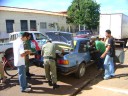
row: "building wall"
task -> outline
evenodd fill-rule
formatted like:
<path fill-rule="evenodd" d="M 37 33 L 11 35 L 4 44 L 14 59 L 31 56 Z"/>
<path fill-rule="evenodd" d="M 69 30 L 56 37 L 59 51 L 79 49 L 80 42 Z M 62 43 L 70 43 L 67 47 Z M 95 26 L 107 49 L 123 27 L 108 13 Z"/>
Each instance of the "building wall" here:
<path fill-rule="evenodd" d="M 14 20 L 14 27 L 13 25 L 14 31 L 21 31 L 21 27 L 20 20 L 27 20 L 28 24 L 28 32 L 30 29 L 30 20 L 36 20 L 37 31 L 43 32 L 56 30 L 56 28 L 50 27 L 49 28 L 49 24 L 54 23 L 58 23 L 59 29 L 63 29 L 64 30 L 62 31 L 67 31 L 68 27 L 68 25 L 66 23 L 66 18 L 67 17 L 63 16 L 50 15 L 38 13 L 28 13 L 18 12 L 4 11 L 0 11 L 0 39 L 4 38 L 8 38 L 8 35 L 6 27 L 6 20 Z M 40 22 L 46 22 L 47 26 L 47 28 L 45 29 L 41 29 L 40 26 Z M 62 27 L 63 25 L 63 28 Z"/>

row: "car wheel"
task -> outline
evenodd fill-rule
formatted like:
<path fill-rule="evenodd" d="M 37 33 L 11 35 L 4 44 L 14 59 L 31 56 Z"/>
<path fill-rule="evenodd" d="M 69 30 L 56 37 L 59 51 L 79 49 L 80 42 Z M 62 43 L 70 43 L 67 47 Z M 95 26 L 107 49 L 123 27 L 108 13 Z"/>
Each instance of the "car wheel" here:
<path fill-rule="evenodd" d="M 83 77 L 86 71 L 86 68 L 85 63 L 81 63 L 79 66 L 79 67 L 76 73 L 75 74 L 76 78 L 80 78 Z"/>

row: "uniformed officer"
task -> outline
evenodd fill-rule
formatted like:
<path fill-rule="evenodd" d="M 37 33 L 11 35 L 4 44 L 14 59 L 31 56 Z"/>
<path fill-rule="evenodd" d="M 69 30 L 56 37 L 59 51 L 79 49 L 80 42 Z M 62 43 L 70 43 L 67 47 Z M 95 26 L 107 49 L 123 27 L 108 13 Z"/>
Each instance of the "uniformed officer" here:
<path fill-rule="evenodd" d="M 61 51 L 59 52 L 63 52 L 63 49 L 57 45 L 53 43 L 52 42 L 51 40 L 47 40 L 47 43 L 43 46 L 42 47 L 42 52 L 41 52 L 44 59 L 44 65 L 46 77 L 47 81 L 48 79 L 49 86 L 53 86 L 53 89 L 59 88 L 59 85 L 57 85 L 57 79 L 56 64 L 56 60 L 55 62 L 56 56 L 56 50 Z M 50 74 L 51 71 L 51 76 Z"/>

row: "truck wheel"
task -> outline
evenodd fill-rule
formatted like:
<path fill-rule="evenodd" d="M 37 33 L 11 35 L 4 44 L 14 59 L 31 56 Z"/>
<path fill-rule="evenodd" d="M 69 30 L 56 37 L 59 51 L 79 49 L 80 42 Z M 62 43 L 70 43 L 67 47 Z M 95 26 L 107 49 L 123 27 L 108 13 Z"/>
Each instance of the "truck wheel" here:
<path fill-rule="evenodd" d="M 9 59 L 14 57 L 13 54 L 13 48 L 10 48 L 6 50 L 5 53 L 5 57 L 8 61 Z"/>
<path fill-rule="evenodd" d="M 84 76 L 86 69 L 85 63 L 81 63 L 79 66 L 79 67 L 76 73 L 75 74 L 76 78 L 78 78 L 78 79 Z"/>

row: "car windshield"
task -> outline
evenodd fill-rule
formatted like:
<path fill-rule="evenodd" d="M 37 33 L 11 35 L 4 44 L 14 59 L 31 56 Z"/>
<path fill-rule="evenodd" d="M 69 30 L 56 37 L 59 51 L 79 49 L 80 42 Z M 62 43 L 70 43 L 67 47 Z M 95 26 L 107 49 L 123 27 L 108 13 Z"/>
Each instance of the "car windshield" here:
<path fill-rule="evenodd" d="M 36 40 L 39 40 L 46 39 L 48 38 L 40 33 L 34 33 Z"/>
<path fill-rule="evenodd" d="M 68 43 L 72 41 L 72 34 L 65 33 L 57 32 L 46 32 L 46 35 L 51 39 L 53 40 L 51 41 L 56 41 Z"/>

